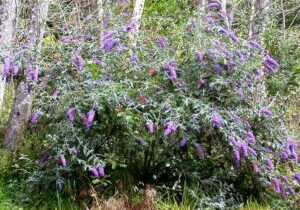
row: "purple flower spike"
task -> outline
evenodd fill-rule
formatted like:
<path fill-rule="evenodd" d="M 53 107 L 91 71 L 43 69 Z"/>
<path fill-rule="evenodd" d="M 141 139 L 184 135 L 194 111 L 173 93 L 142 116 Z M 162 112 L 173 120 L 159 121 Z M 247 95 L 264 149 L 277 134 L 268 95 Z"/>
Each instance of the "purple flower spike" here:
<path fill-rule="evenodd" d="M 235 147 L 235 148 L 238 147 L 238 142 L 237 142 L 235 137 L 231 136 L 228 138 L 228 139 L 231 145 Z"/>
<path fill-rule="evenodd" d="M 206 15 L 206 20 L 208 24 L 213 24 L 213 22 L 212 15 L 210 13 Z"/>
<path fill-rule="evenodd" d="M 264 65 L 268 72 L 269 73 L 275 73 L 278 68 L 280 67 L 277 61 L 276 61 L 268 55 L 266 55 L 264 59 Z"/>
<path fill-rule="evenodd" d="M 250 147 L 248 147 L 248 150 L 250 154 L 254 157 L 258 156 L 257 155 L 257 152 L 255 150 Z"/>
<path fill-rule="evenodd" d="M 265 164 L 268 170 L 273 170 L 274 168 L 274 167 L 273 163 L 271 159 L 267 158 L 265 161 Z"/>
<path fill-rule="evenodd" d="M 279 193 L 281 192 L 281 185 L 279 180 L 275 178 L 272 178 L 272 183 L 274 187 L 276 192 Z"/>
<path fill-rule="evenodd" d="M 287 152 L 283 151 L 282 153 L 281 151 L 280 157 L 281 161 L 286 161 L 287 160 L 289 156 Z"/>
<path fill-rule="evenodd" d="M 90 171 L 92 175 L 92 176 L 99 177 L 99 175 L 98 171 L 96 167 L 92 167 L 90 170 Z"/>
<path fill-rule="evenodd" d="M 153 122 L 147 122 L 146 125 L 148 132 L 148 133 L 153 134 L 155 130 L 155 126 Z"/>
<path fill-rule="evenodd" d="M 137 25 L 135 22 L 131 22 L 133 23 L 129 23 L 125 28 L 125 31 L 128 32 L 132 30 L 136 29 Z"/>
<path fill-rule="evenodd" d="M 234 34 L 232 33 L 227 36 L 234 42 L 238 42 L 239 40 L 237 36 Z"/>
<path fill-rule="evenodd" d="M 31 124 L 33 124 L 37 122 L 40 116 L 36 113 L 33 113 L 31 117 Z"/>
<path fill-rule="evenodd" d="M 167 47 L 167 39 L 164 37 L 160 36 L 159 38 L 158 36 L 157 42 L 160 47 L 164 49 Z"/>
<path fill-rule="evenodd" d="M 237 150 L 235 150 L 234 153 L 235 164 L 238 168 L 240 165 L 240 159 L 241 161 L 240 152 Z"/>
<path fill-rule="evenodd" d="M 188 145 L 188 141 L 185 139 L 181 139 L 183 140 L 180 140 L 179 144 L 179 148 L 182 150 L 186 150 Z"/>
<path fill-rule="evenodd" d="M 105 171 L 104 167 L 99 167 L 98 170 L 99 177 L 104 177 L 105 175 Z"/>
<path fill-rule="evenodd" d="M 177 79 L 177 75 L 175 65 L 172 61 L 171 61 L 167 63 L 165 67 L 166 73 L 167 71 L 168 76 L 171 80 L 175 80 Z"/>
<path fill-rule="evenodd" d="M 36 69 L 30 69 L 28 73 L 29 73 L 33 81 L 37 82 L 38 80 L 39 72 L 38 68 L 34 68 Z"/>
<path fill-rule="evenodd" d="M 256 139 L 252 131 L 249 131 L 245 133 L 245 135 L 249 142 L 253 144 L 255 143 Z"/>
<path fill-rule="evenodd" d="M 91 129 L 90 128 L 92 125 L 94 120 L 95 114 L 95 110 L 93 109 L 91 109 L 87 114 L 86 116 L 85 125 L 87 129 Z"/>
<path fill-rule="evenodd" d="M 220 28 L 219 31 L 220 34 L 226 36 L 228 35 L 228 31 L 226 29 L 222 28 Z"/>
<path fill-rule="evenodd" d="M 295 191 L 294 191 L 293 187 L 289 186 L 287 187 L 287 191 L 291 196 L 295 197 L 296 195 Z"/>
<path fill-rule="evenodd" d="M 64 167 L 66 167 L 67 166 L 67 162 L 64 155 L 60 155 L 59 158 L 59 164 Z"/>
<path fill-rule="evenodd" d="M 205 158 L 205 153 L 203 145 L 198 143 L 195 143 L 196 152 L 199 158 L 200 160 L 201 158 L 201 160 Z"/>
<path fill-rule="evenodd" d="M 82 70 L 85 64 L 85 63 L 82 57 L 77 53 L 76 53 L 73 58 L 73 61 L 77 69 L 80 71 Z"/>
<path fill-rule="evenodd" d="M 221 116 L 217 113 L 213 114 L 213 116 L 211 122 L 213 126 L 217 127 L 221 127 L 223 124 Z"/>
<path fill-rule="evenodd" d="M 70 153 L 73 155 L 77 155 L 78 154 L 78 150 L 74 147 L 70 149 Z"/>
<path fill-rule="evenodd" d="M 131 56 L 131 57 L 130 61 L 133 62 L 138 62 L 139 60 L 138 56 L 134 54 Z"/>
<path fill-rule="evenodd" d="M 103 49 L 107 52 L 111 52 L 114 47 L 118 44 L 118 40 L 117 40 L 113 38 L 114 32 L 109 30 L 110 31 L 105 32 L 103 37 L 102 44 L 103 42 L 102 49 Z"/>
<path fill-rule="evenodd" d="M 244 157 L 248 157 L 248 147 L 246 143 L 247 142 L 242 141 L 242 143 L 241 141 L 239 145 L 240 149 L 240 150 L 244 156 Z"/>
<path fill-rule="evenodd" d="M 5 58 L 4 61 L 4 63 L 2 71 L 3 77 L 7 77 L 10 71 L 11 66 L 11 62 L 9 58 Z"/>
<path fill-rule="evenodd" d="M 279 177 L 281 181 L 282 179 L 282 183 L 283 182 L 286 184 L 290 183 L 289 182 L 288 178 L 286 176 L 282 175 L 278 175 L 278 179 Z"/>
<path fill-rule="evenodd" d="M 298 183 L 300 186 L 300 173 L 296 173 L 294 176 L 294 178 Z"/>
<path fill-rule="evenodd" d="M 250 41 L 248 42 L 251 47 L 254 48 L 259 49 L 257 50 L 262 50 L 262 47 L 255 41 Z"/>
<path fill-rule="evenodd" d="M 202 52 L 196 52 L 196 57 L 199 63 L 202 64 L 204 61 L 204 53 Z"/>
<path fill-rule="evenodd" d="M 175 123 L 173 122 L 169 122 L 165 124 L 164 137 L 166 138 L 174 132 L 175 132 L 177 128 L 176 127 Z"/>
<path fill-rule="evenodd" d="M 69 120 L 71 124 L 74 124 L 74 120 L 75 120 L 74 116 L 75 112 L 75 108 L 73 107 L 71 107 L 67 109 L 67 115 Z"/>
<path fill-rule="evenodd" d="M 94 57 L 93 55 L 92 60 L 96 65 L 100 65 L 100 61 L 95 55 Z"/>
<path fill-rule="evenodd" d="M 259 113 L 265 117 L 269 117 L 272 116 L 272 112 L 268 109 L 266 107 L 262 107 L 264 108 L 261 108 L 259 112 L 261 112 Z"/>
<path fill-rule="evenodd" d="M 13 74 L 16 75 L 19 73 L 19 66 L 18 65 L 14 65 L 13 68 Z"/>

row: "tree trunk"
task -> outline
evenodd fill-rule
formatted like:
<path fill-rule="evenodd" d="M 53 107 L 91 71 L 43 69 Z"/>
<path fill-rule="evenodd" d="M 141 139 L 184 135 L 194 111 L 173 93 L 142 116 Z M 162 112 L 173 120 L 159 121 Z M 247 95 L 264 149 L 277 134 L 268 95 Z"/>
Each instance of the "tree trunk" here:
<path fill-rule="evenodd" d="M 270 14 L 269 15 L 270 9 L 270 5 L 271 1 L 269 0 L 258 0 L 259 14 L 260 12 L 259 16 L 262 18 L 260 20 L 261 24 L 259 24 L 258 33 L 258 34 L 263 35 L 265 32 L 267 28 L 269 22 Z"/>
<path fill-rule="evenodd" d="M 132 46 L 135 46 L 136 42 L 136 37 L 139 30 L 140 24 L 140 22 L 144 8 L 144 6 L 145 0 L 136 0 L 135 2 L 133 14 L 132 21 L 133 25 L 134 23 L 135 25 L 134 29 L 130 31 L 129 35 L 131 42 Z"/>
<path fill-rule="evenodd" d="M 102 31 L 103 27 L 103 22 L 102 24 L 103 18 L 103 12 L 104 14 L 103 5 L 103 0 L 97 0 L 97 14 L 100 26 L 99 29 L 100 27 L 100 40 L 102 40 L 102 36 L 103 30 Z"/>
<path fill-rule="evenodd" d="M 27 90 L 27 81 L 23 81 L 19 83 L 14 100 L 13 106 L 10 115 L 8 123 L 7 132 L 4 141 L 4 148 L 11 151 L 15 150 L 20 146 L 23 141 L 24 137 L 24 132 L 26 128 L 30 116 L 32 104 L 33 99 L 32 92 Z M 36 55 L 37 61 L 40 49 L 41 51 L 41 46 L 42 40 L 44 33 L 44 22 L 47 17 L 48 12 L 48 8 L 50 0 L 39 0 L 37 4 L 33 7 L 32 12 L 31 24 L 29 34 L 29 42 L 35 46 L 37 54 Z M 29 78 L 26 79 L 29 80 Z"/>
<path fill-rule="evenodd" d="M 226 28 L 229 28 L 229 21 L 227 15 L 227 0 L 221 0 L 221 13 L 222 11 L 225 15 L 225 24 Z"/>
<path fill-rule="evenodd" d="M 3 52 L 2 56 L 5 58 L 10 58 L 11 56 L 11 46 L 12 46 L 15 33 L 16 23 L 17 12 L 17 8 L 19 4 L 19 0 L 4 0 L 2 3 L 2 7 L 3 11 L 1 20 L 0 22 L 2 23 L 0 31 L 0 52 Z M 1 110 L 3 104 L 5 91 L 5 79 L 3 74 L 2 76 L 2 64 L 0 67 L 1 72 L 0 73 L 0 108 Z"/>
<path fill-rule="evenodd" d="M 250 10 L 249 25 L 248 34 L 248 38 L 251 39 L 253 38 L 254 29 L 255 13 L 256 13 L 255 8 L 255 2 L 256 4 L 255 0 L 251 0 L 250 5 Z"/>

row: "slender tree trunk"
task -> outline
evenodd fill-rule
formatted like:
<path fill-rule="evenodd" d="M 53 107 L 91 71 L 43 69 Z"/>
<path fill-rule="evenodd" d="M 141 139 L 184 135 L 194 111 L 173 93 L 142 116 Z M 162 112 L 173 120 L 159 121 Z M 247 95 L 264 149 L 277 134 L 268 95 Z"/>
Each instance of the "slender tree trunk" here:
<path fill-rule="evenodd" d="M 229 28 L 229 21 L 227 15 L 227 0 L 221 0 L 221 13 L 222 11 L 225 15 L 226 14 L 225 20 L 225 24 L 226 28 Z"/>
<path fill-rule="evenodd" d="M 0 22 L 2 23 L 0 31 L 0 52 L 4 53 L 2 54 L 3 58 L 10 58 L 11 56 L 11 47 L 13 43 L 15 33 L 16 23 L 17 12 L 17 8 L 19 4 L 19 0 L 6 0 L 2 1 L 2 7 L 3 11 L 1 20 Z M 0 76 L 0 110 L 2 107 L 4 98 L 5 90 L 5 79 L 3 74 L 2 76 L 2 65 L 0 65 L 0 71 L 1 69 Z"/>
<path fill-rule="evenodd" d="M 258 4 L 261 17 L 262 17 L 261 22 L 262 20 L 261 25 L 261 29 L 260 33 L 263 34 L 266 30 L 269 22 L 270 16 L 269 11 L 270 13 L 270 5 L 271 1 L 269 0 L 258 0 L 259 4 Z"/>
<path fill-rule="evenodd" d="M 103 30 L 102 31 L 103 27 L 103 22 L 102 24 L 103 18 L 103 12 L 104 14 L 103 5 L 103 0 L 97 0 L 97 14 L 100 26 L 100 40 L 102 40 L 102 36 Z"/>
<path fill-rule="evenodd" d="M 21 81 L 18 86 L 14 100 L 13 106 L 10 115 L 8 123 L 7 132 L 4 141 L 4 148 L 8 150 L 13 151 L 17 149 L 23 141 L 24 137 L 24 134 L 31 111 L 32 103 L 33 99 L 32 92 L 28 90 L 26 81 Z M 30 43 L 34 45 L 36 49 L 36 55 L 35 59 L 38 59 L 40 52 L 41 48 L 41 44 L 44 33 L 44 22 L 47 17 L 48 12 L 48 8 L 50 0 L 39 0 L 32 10 L 32 14 L 29 35 Z"/>
<path fill-rule="evenodd" d="M 136 0 L 135 2 L 133 14 L 132 21 L 135 25 L 134 29 L 130 31 L 129 37 L 130 37 L 131 43 L 134 47 L 136 43 L 136 37 L 139 30 L 140 24 L 140 22 L 144 8 L 144 6 L 145 0 Z"/>
<path fill-rule="evenodd" d="M 255 15 L 256 11 L 255 10 L 255 5 L 256 1 L 254 0 L 250 0 L 250 10 L 249 25 L 248 34 L 248 38 L 251 39 L 253 38 L 254 28 Z"/>

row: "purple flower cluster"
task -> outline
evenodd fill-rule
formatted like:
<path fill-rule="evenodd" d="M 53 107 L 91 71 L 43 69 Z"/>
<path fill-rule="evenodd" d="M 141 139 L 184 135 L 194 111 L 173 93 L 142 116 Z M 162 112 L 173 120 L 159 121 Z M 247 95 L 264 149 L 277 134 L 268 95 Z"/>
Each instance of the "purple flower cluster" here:
<path fill-rule="evenodd" d="M 107 52 L 111 52 L 114 47 L 118 44 L 118 40 L 114 39 L 114 32 L 110 30 L 109 30 L 105 32 L 102 39 L 102 49 L 103 49 Z"/>
<path fill-rule="evenodd" d="M 246 138 L 249 142 L 249 143 L 254 144 L 256 140 L 256 139 L 252 131 L 247 131 L 249 132 L 245 132 L 244 134 Z"/>
<path fill-rule="evenodd" d="M 285 161 L 286 160 L 289 158 L 297 163 L 298 161 L 298 156 L 296 152 L 298 145 L 296 141 L 291 139 L 288 139 L 286 142 L 285 146 L 285 150 L 280 154 L 281 160 Z"/>
<path fill-rule="evenodd" d="M 68 118 L 70 123 L 73 124 L 74 124 L 75 116 L 74 117 L 75 112 L 75 108 L 73 107 L 69 107 L 66 112 Z"/>
<path fill-rule="evenodd" d="M 129 23 L 125 28 L 125 31 L 128 32 L 132 31 L 130 30 L 135 30 L 137 28 L 137 24 L 134 22 Z"/>
<path fill-rule="evenodd" d="M 92 175 L 93 176 L 98 178 L 100 177 L 104 177 L 105 175 L 105 171 L 104 167 L 92 167 L 90 170 L 90 171 Z"/>
<path fill-rule="evenodd" d="M 171 122 L 166 123 L 164 127 L 164 137 L 166 138 L 176 131 L 177 128 L 174 122 L 170 121 Z"/>
<path fill-rule="evenodd" d="M 198 155 L 199 159 L 204 159 L 205 157 L 205 151 L 203 145 L 198 143 L 195 143 L 195 147 L 197 155 Z"/>
<path fill-rule="evenodd" d="M 78 153 L 78 149 L 77 151 L 76 147 L 72 147 L 70 150 L 70 154 L 75 155 L 75 157 Z"/>
<path fill-rule="evenodd" d="M 250 47 L 260 50 L 262 50 L 262 47 L 255 41 L 249 41 L 248 43 Z"/>
<path fill-rule="evenodd" d="M 138 62 L 139 60 L 138 56 L 135 54 L 133 54 L 130 59 L 131 62 Z"/>
<path fill-rule="evenodd" d="M 185 139 L 181 139 L 179 143 L 179 148 L 183 151 L 187 150 L 188 145 L 188 141 Z"/>
<path fill-rule="evenodd" d="M 167 47 L 167 39 L 165 37 L 161 36 L 159 38 L 158 36 L 157 42 L 160 47 L 164 49 Z"/>
<path fill-rule="evenodd" d="M 239 150 L 235 150 L 234 152 L 234 156 L 235 164 L 238 168 L 240 165 L 241 158 Z"/>
<path fill-rule="evenodd" d="M 221 117 L 218 113 L 214 113 L 211 120 L 211 124 L 216 127 L 222 127 L 223 126 L 223 122 Z"/>
<path fill-rule="evenodd" d="M 273 59 L 270 55 L 266 55 L 264 59 L 264 66 L 267 72 L 270 73 L 275 73 L 278 68 L 280 67 L 277 61 Z"/>
<path fill-rule="evenodd" d="M 31 122 L 30 120 L 31 124 L 32 124 L 36 123 L 40 117 L 40 115 L 36 113 L 33 113 L 31 117 Z"/>
<path fill-rule="evenodd" d="M 202 64 L 203 64 L 204 60 L 204 53 L 199 51 L 200 52 L 196 52 L 196 57 L 199 63 Z"/>
<path fill-rule="evenodd" d="M 272 160 L 270 158 L 266 158 L 268 159 L 265 159 L 265 165 L 268 170 L 273 170 L 274 168 L 274 166 Z"/>
<path fill-rule="evenodd" d="M 268 109 L 266 107 L 262 107 L 264 108 L 261 108 L 259 112 L 260 112 L 261 115 L 265 117 L 269 117 L 272 116 L 272 112 Z"/>
<path fill-rule="evenodd" d="M 169 78 L 174 81 L 175 80 L 177 79 L 176 67 L 174 62 L 172 61 L 170 61 L 166 63 L 165 68 L 166 71 Z"/>
<path fill-rule="evenodd" d="M 85 118 L 85 126 L 88 131 L 92 125 L 94 120 L 95 114 L 96 113 L 94 109 L 90 109 Z"/>
<path fill-rule="evenodd" d="M 155 130 L 155 126 L 153 122 L 150 121 L 146 123 L 146 127 L 148 131 L 148 133 L 153 134 Z"/>
<path fill-rule="evenodd" d="M 61 154 L 59 157 L 58 163 L 59 161 L 59 163 L 62 167 L 66 167 L 67 166 L 67 162 L 65 156 Z"/>
<path fill-rule="evenodd" d="M 77 69 L 77 70 L 81 71 L 83 68 L 85 64 L 84 60 L 83 59 L 79 53 L 75 53 L 75 55 L 73 57 L 73 61 Z"/>

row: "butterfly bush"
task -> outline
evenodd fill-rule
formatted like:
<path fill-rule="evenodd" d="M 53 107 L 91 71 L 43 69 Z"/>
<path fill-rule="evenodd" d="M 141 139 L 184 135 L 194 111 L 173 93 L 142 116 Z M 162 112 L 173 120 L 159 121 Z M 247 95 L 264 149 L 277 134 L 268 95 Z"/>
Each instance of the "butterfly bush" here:
<path fill-rule="evenodd" d="M 62 176 L 68 177 L 65 168 L 71 168 L 68 172 L 76 179 L 78 173 L 87 178 L 86 182 L 101 178 L 100 184 L 122 168 L 140 181 L 171 186 L 182 177 L 199 181 L 214 177 L 223 182 L 231 182 L 238 187 L 243 176 L 249 178 L 254 184 L 243 183 L 248 187 L 275 193 L 281 196 L 293 196 L 299 188 L 300 176 L 293 171 L 298 165 L 297 149 L 299 145 L 288 136 L 276 106 L 271 103 L 261 87 L 266 76 L 272 76 L 281 65 L 256 42 L 245 40 L 237 36 L 233 30 L 221 28 L 220 3 L 214 2 L 208 5 L 206 17 L 191 18 L 186 27 L 166 36 L 143 27 L 139 32 L 135 48 L 130 45 L 128 32 L 136 27 L 126 15 L 120 14 L 110 17 L 103 26 L 103 33 L 101 39 L 91 36 L 97 21 L 91 21 L 82 29 L 81 34 L 84 38 L 62 32 L 61 43 L 56 49 L 63 55 L 62 59 L 52 64 L 55 72 L 44 77 L 51 77 L 51 84 L 38 83 L 36 87 L 38 96 L 34 107 L 46 116 L 42 118 L 47 126 L 41 127 L 50 131 L 46 138 L 54 158 L 58 157 L 58 166 L 51 162 L 47 165 Z M 59 97 L 54 101 L 50 93 L 59 88 L 61 90 Z M 290 171 L 295 174 L 281 178 L 283 169 Z M 35 124 L 43 122 L 34 118 Z M 174 183 L 165 182 L 166 178 Z"/>

